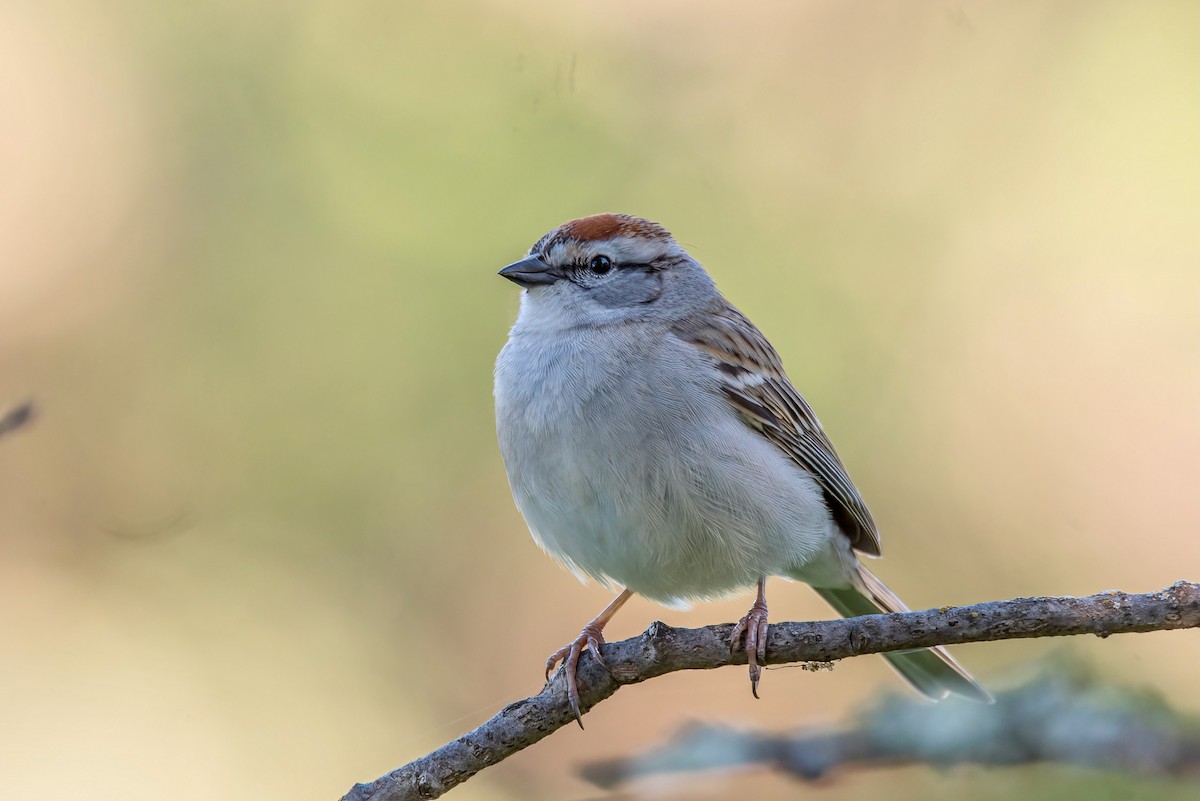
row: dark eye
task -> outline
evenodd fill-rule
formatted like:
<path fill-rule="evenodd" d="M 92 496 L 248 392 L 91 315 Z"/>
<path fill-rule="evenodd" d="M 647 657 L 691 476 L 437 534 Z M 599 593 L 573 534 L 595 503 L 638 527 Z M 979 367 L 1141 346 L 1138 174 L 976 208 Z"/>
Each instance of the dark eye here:
<path fill-rule="evenodd" d="M 613 266 L 609 257 L 603 255 L 599 255 L 592 258 L 588 266 L 589 271 L 596 275 L 604 275 L 610 272 Z"/>

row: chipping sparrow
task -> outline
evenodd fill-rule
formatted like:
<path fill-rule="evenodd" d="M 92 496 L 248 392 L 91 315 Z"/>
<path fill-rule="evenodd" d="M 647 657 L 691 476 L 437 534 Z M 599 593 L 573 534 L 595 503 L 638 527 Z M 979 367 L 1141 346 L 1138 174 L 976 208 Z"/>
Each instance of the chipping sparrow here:
<path fill-rule="evenodd" d="M 562 659 L 573 713 L 580 719 L 576 669 L 584 649 L 601 662 L 602 628 L 634 592 L 664 603 L 713 598 L 757 585 L 757 600 L 734 630 L 730 648 L 745 647 L 755 697 L 767 640 L 766 577 L 784 576 L 808 583 L 844 617 L 905 610 L 903 603 L 860 562 L 855 552 L 876 556 L 881 552 L 876 525 L 809 405 L 790 384 L 776 351 L 754 325 L 720 295 L 708 273 L 659 224 L 627 215 L 602 214 L 565 223 L 541 238 L 522 259 L 498 273 L 523 287 L 519 315 L 495 366 L 495 396 L 498 438 L 515 501 L 538 544 L 580 576 L 625 588 L 579 637 L 547 659 L 547 674 Z M 910 684 L 932 699 L 954 693 L 987 702 L 991 696 L 941 647 L 883 655 Z"/>

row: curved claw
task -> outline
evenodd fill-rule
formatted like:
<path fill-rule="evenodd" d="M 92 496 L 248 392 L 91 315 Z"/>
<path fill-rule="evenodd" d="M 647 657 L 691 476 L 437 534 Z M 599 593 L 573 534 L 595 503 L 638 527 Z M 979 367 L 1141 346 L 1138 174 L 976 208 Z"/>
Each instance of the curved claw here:
<path fill-rule="evenodd" d="M 611 674 L 611 671 L 602 656 L 599 647 L 604 641 L 597 635 L 595 636 L 589 635 L 587 638 L 587 646 L 593 657 L 605 670 Z"/>
<path fill-rule="evenodd" d="M 545 665 L 545 680 L 548 685 L 552 672 L 559 662 L 565 660 L 570 650 L 570 646 L 565 646 L 550 655 L 547 659 Z"/>

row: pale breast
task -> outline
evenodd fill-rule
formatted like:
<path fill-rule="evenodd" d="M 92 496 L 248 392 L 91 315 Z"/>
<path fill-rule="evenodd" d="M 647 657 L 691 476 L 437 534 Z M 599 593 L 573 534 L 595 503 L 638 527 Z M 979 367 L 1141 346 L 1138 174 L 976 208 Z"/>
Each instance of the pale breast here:
<path fill-rule="evenodd" d="M 498 437 L 516 502 L 539 545 L 580 573 L 664 601 L 711 597 L 751 585 L 760 575 L 785 574 L 821 550 L 832 535 L 832 523 L 817 485 L 770 443 L 746 426 L 718 393 L 695 379 L 706 369 L 694 352 L 660 337 L 661 346 L 617 358 L 611 346 L 593 334 L 586 338 L 513 337 L 502 352 L 495 369 Z"/>

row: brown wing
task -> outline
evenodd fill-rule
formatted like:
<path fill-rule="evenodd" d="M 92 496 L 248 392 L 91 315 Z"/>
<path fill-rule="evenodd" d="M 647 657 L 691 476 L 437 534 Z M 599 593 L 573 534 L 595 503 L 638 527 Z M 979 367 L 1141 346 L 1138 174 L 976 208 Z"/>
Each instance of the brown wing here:
<path fill-rule="evenodd" d="M 812 474 L 824 491 L 831 513 L 856 550 L 871 555 L 880 555 L 880 539 L 876 524 L 822 428 L 813 410 L 791 384 L 773 347 L 748 319 L 733 307 L 724 303 L 700 316 L 682 321 L 672 329 L 676 336 L 700 348 L 713 358 L 724 394 L 749 425 L 783 450 L 793 461 Z"/>

